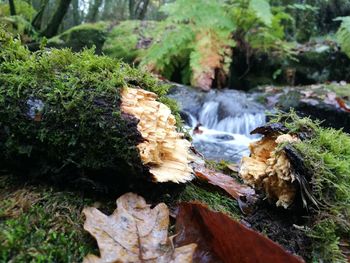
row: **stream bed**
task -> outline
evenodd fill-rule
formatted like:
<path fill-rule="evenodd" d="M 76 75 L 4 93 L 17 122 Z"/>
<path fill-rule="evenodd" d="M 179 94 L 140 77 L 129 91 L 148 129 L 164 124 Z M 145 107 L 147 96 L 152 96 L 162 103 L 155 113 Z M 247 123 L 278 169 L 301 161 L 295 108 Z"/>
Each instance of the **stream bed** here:
<path fill-rule="evenodd" d="M 249 143 L 259 138 L 257 135 L 249 135 L 250 131 L 266 123 L 265 107 L 256 101 L 257 94 L 246 93 L 242 91 L 225 89 L 221 90 L 212 90 L 208 92 L 203 92 L 187 86 L 179 85 L 176 85 L 170 90 L 169 97 L 177 101 L 181 110 L 181 115 L 189 132 L 192 137 L 194 146 L 206 159 L 218 161 L 223 160 L 234 162 L 238 162 L 243 155 L 249 155 Z"/>

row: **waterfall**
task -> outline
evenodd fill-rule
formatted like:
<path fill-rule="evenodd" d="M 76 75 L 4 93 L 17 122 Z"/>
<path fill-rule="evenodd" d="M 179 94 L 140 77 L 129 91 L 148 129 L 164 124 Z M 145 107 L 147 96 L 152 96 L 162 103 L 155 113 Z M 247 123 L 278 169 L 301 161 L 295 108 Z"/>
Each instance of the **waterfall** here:
<path fill-rule="evenodd" d="M 189 87 L 183 86 L 179 86 L 172 90 L 169 96 L 177 101 L 181 108 L 183 118 L 192 135 L 194 145 L 206 158 L 216 160 L 225 160 L 237 162 L 244 155 L 249 154 L 248 144 L 258 137 L 250 135 L 250 132 L 257 127 L 265 124 L 266 119 L 265 108 L 254 100 L 254 96 L 241 91 L 231 90 L 210 91 L 209 93 L 204 93 Z"/>
<path fill-rule="evenodd" d="M 190 115 L 192 119 L 191 124 L 197 125 L 198 122 L 203 126 L 210 129 L 236 134 L 240 134 L 250 136 L 250 132 L 255 128 L 264 124 L 266 117 L 264 112 L 257 112 L 253 113 L 249 112 L 238 113 L 234 115 L 226 117 L 218 121 L 220 103 L 215 101 L 209 101 L 204 103 L 200 112 L 198 121 L 193 121 L 194 117 L 193 115 Z"/>
<path fill-rule="evenodd" d="M 250 136 L 250 131 L 259 126 L 262 126 L 265 122 L 266 117 L 264 113 L 263 112 L 260 112 L 256 113 L 244 113 L 240 115 L 234 116 L 230 116 L 223 119 L 214 127 L 213 128 L 220 131 L 225 131 L 231 133 L 237 134 L 241 134 L 249 137 Z"/>
<path fill-rule="evenodd" d="M 218 122 L 218 115 L 219 103 L 214 101 L 210 101 L 204 103 L 199 115 L 199 123 L 205 127 L 210 128 L 215 128 Z"/>

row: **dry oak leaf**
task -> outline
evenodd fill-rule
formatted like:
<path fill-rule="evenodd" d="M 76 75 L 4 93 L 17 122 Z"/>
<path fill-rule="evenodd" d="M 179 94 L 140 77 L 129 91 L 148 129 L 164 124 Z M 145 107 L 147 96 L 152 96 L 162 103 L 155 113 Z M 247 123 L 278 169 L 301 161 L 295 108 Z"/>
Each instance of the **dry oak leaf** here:
<path fill-rule="evenodd" d="M 132 193 L 127 193 L 117 199 L 117 209 L 108 217 L 97 209 L 92 207 L 84 208 L 83 212 L 86 217 L 84 227 L 97 241 L 101 256 L 89 255 L 84 258 L 84 263 L 130 262 L 134 262 L 181 263 L 192 262 L 192 257 L 197 245 L 193 243 L 178 247 L 174 247 L 171 241 L 168 237 L 169 215 L 169 210 L 165 204 L 161 203 L 151 209 L 142 197 Z"/>

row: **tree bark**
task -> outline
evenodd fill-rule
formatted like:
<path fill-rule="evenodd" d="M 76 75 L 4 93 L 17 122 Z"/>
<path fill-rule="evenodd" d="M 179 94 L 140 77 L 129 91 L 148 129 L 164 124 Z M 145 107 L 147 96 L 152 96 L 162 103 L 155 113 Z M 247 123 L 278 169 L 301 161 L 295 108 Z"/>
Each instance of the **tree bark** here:
<path fill-rule="evenodd" d="M 9 0 L 10 14 L 11 16 L 15 16 L 16 15 L 16 11 L 15 7 L 14 0 Z"/>
<path fill-rule="evenodd" d="M 79 0 L 73 0 L 72 4 L 73 10 L 73 21 L 75 25 L 79 25 L 81 22 L 81 17 L 79 9 Z"/>
<path fill-rule="evenodd" d="M 149 0 L 145 0 L 144 2 L 143 0 L 143 4 L 139 13 L 139 19 L 141 20 L 145 19 L 146 13 L 147 13 L 147 9 L 149 2 Z"/>
<path fill-rule="evenodd" d="M 58 31 L 60 25 L 68 9 L 71 2 L 71 0 L 60 0 L 58 7 L 52 18 L 46 28 L 41 34 L 43 36 L 50 38 L 56 35 Z"/>
<path fill-rule="evenodd" d="M 145 17 L 147 11 L 148 3 L 149 5 L 149 0 L 141 0 L 137 2 L 134 0 L 129 0 L 129 9 L 130 19 L 136 19 L 143 20 Z"/>
<path fill-rule="evenodd" d="M 90 22 L 96 22 L 99 9 L 102 3 L 102 0 L 95 0 L 90 2 L 89 11 L 87 17 L 87 21 Z"/>
<path fill-rule="evenodd" d="M 47 5 L 49 1 L 50 0 L 44 0 L 44 3 L 43 1 L 39 11 L 37 13 L 33 19 L 31 23 L 34 29 L 38 30 L 38 32 L 41 28 L 42 21 L 44 12 Z"/>
<path fill-rule="evenodd" d="M 129 0 L 129 19 L 135 19 L 135 9 L 134 11 L 135 7 L 135 0 Z"/>

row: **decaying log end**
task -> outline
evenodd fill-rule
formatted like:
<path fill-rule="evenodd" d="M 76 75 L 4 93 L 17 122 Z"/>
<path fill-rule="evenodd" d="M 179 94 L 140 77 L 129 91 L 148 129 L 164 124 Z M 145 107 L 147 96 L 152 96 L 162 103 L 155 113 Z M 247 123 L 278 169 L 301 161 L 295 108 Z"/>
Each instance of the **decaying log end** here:
<path fill-rule="evenodd" d="M 128 88 L 124 88 L 121 94 L 121 108 L 123 112 L 133 115 L 139 120 L 137 127 L 145 141 L 137 145 L 143 164 L 150 168 L 150 173 L 153 175 L 156 182 L 169 182 L 182 183 L 193 179 L 193 172 L 190 163 L 193 159 L 190 153 L 190 142 L 182 138 L 183 134 L 176 132 L 176 122 L 175 117 L 171 114 L 171 110 L 165 105 L 157 101 L 157 94 L 142 89 Z"/>
<path fill-rule="evenodd" d="M 287 142 L 292 143 L 300 140 L 298 138 L 287 134 L 270 133 L 265 135 L 261 140 L 250 144 L 251 157 L 243 157 L 239 174 L 246 183 L 256 188 L 263 189 L 270 200 L 276 201 L 276 205 L 288 208 L 294 200 L 296 192 L 296 187 L 293 183 L 295 180 L 295 176 L 291 164 L 284 151 L 282 150 L 277 151 L 276 148 L 279 144 Z"/>

